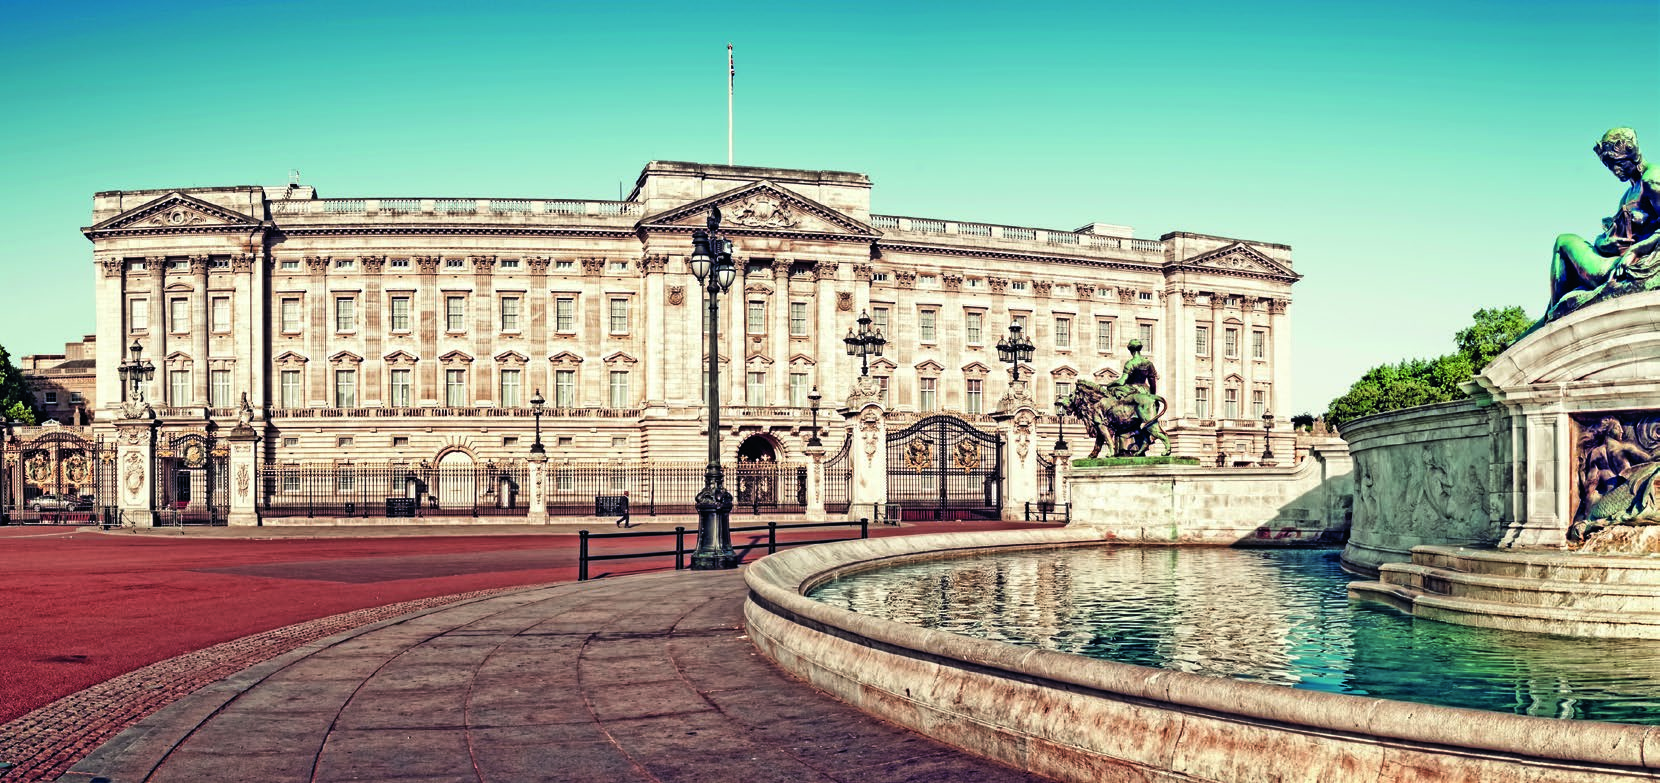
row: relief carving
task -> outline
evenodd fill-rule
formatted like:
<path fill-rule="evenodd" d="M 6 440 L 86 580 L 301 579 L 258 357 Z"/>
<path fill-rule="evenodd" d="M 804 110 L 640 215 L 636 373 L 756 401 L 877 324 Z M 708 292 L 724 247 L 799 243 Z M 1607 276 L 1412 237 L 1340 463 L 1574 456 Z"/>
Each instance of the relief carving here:
<path fill-rule="evenodd" d="M 1096 285 L 1080 283 L 1073 286 L 1078 299 L 1083 300 L 1087 300 L 1093 298 L 1096 292 Z"/>
<path fill-rule="evenodd" d="M 251 472 L 249 466 L 245 463 L 238 465 L 236 482 L 237 486 L 238 496 L 245 499 L 248 497 L 251 483 Z"/>
<path fill-rule="evenodd" d="M 1006 292 L 1009 282 L 1007 278 L 987 277 L 987 284 L 992 294 L 1003 294 Z"/>
<path fill-rule="evenodd" d="M 233 273 L 248 273 L 252 271 L 256 256 L 253 254 L 237 254 L 232 256 L 231 260 Z"/>
<path fill-rule="evenodd" d="M 143 458 L 137 453 L 129 453 L 124 459 L 122 472 L 123 482 L 129 496 L 138 498 L 145 482 L 145 468 Z"/>
<path fill-rule="evenodd" d="M 532 256 L 524 259 L 527 266 L 532 274 L 545 274 L 548 268 L 550 261 L 549 257 L 537 256 Z"/>
<path fill-rule="evenodd" d="M 908 290 L 913 288 L 917 276 L 914 271 L 899 270 L 894 273 L 894 277 L 897 287 Z"/>
<path fill-rule="evenodd" d="M 105 277 L 120 277 L 123 271 L 124 265 L 124 261 L 119 258 L 103 258 L 98 261 Z"/>
<path fill-rule="evenodd" d="M 829 262 L 819 261 L 814 268 L 815 278 L 818 280 L 834 280 L 838 270 L 838 264 L 834 262 Z"/>
<path fill-rule="evenodd" d="M 491 255 L 477 255 L 475 256 L 469 256 L 468 259 L 475 273 L 487 275 L 492 272 L 497 262 L 497 256 Z"/>
<path fill-rule="evenodd" d="M 870 282 L 873 270 L 871 265 L 860 263 L 853 264 L 853 272 L 855 280 L 866 282 Z"/>
<path fill-rule="evenodd" d="M 864 451 L 867 458 L 867 464 L 873 464 L 874 458 L 881 435 L 881 417 L 874 408 L 865 408 L 860 417 L 860 428 Z"/>
<path fill-rule="evenodd" d="M 761 194 L 750 198 L 733 208 L 734 215 L 728 218 L 731 222 L 744 226 L 760 228 L 785 228 L 797 226 L 799 219 L 786 203 L 777 197 L 769 194 Z"/>
<path fill-rule="evenodd" d="M 685 297 L 685 287 L 677 285 L 668 287 L 667 296 L 667 301 L 670 306 L 679 306 L 683 304 Z"/>
<path fill-rule="evenodd" d="M 960 291 L 963 283 L 963 276 L 954 274 L 944 274 L 942 278 L 944 289 L 949 292 Z"/>
<path fill-rule="evenodd" d="M 420 273 L 429 275 L 435 274 L 440 263 L 440 258 L 436 256 L 418 256 L 413 259 Z"/>
<path fill-rule="evenodd" d="M 836 306 L 838 311 L 843 312 L 851 312 L 853 308 L 853 296 L 851 292 L 841 291 L 836 293 Z"/>
<path fill-rule="evenodd" d="M 579 260 L 585 274 L 590 275 L 600 274 L 603 270 L 605 263 L 604 258 L 584 258 Z"/>
<path fill-rule="evenodd" d="M 1037 296 L 1046 298 L 1050 296 L 1052 288 L 1052 283 L 1048 281 L 1039 280 L 1033 282 L 1033 289 Z"/>
<path fill-rule="evenodd" d="M 372 274 L 379 274 L 382 270 L 386 260 L 386 256 L 371 255 L 359 257 L 359 260 L 365 272 Z"/>
<path fill-rule="evenodd" d="M 332 260 L 330 257 L 306 256 L 304 261 L 309 271 L 315 274 L 324 273 L 329 266 Z"/>
<path fill-rule="evenodd" d="M 639 259 L 637 265 L 642 274 L 661 273 L 665 271 L 668 259 L 667 255 L 655 254 L 648 254 Z"/>

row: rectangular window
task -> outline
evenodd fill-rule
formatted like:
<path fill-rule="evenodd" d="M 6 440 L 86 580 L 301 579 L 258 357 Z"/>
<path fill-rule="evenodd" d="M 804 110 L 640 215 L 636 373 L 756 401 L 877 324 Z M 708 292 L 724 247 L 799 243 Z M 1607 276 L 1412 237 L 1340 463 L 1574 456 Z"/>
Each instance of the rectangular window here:
<path fill-rule="evenodd" d="M 446 369 L 445 374 L 445 405 L 449 407 L 458 407 L 466 405 L 465 369 Z"/>
<path fill-rule="evenodd" d="M 1070 318 L 1057 317 L 1055 320 L 1055 347 L 1058 349 L 1070 349 L 1072 344 L 1072 332 L 1071 328 L 1072 322 Z"/>
<path fill-rule="evenodd" d="M 1229 358 L 1236 358 L 1238 355 L 1238 344 L 1239 330 L 1235 328 L 1224 328 L 1224 343 L 1225 355 Z"/>
<path fill-rule="evenodd" d="M 232 406 L 231 373 L 228 369 L 215 369 L 210 371 L 210 406 L 217 408 L 227 408 Z"/>
<path fill-rule="evenodd" d="M 629 330 L 629 323 L 628 300 L 619 298 L 609 300 L 609 331 L 613 334 L 626 334 Z"/>
<path fill-rule="evenodd" d="M 889 323 L 889 309 L 886 307 L 873 307 L 871 310 L 871 316 L 873 321 L 872 328 L 881 332 L 885 335 L 888 333 Z"/>
<path fill-rule="evenodd" d="M 791 302 L 789 306 L 789 324 L 791 336 L 803 337 L 807 335 L 807 304 L 803 302 Z"/>
<path fill-rule="evenodd" d="M 299 493 L 301 484 L 300 477 L 297 471 L 285 471 L 282 475 L 282 491 L 286 493 Z M 290 445 L 286 443 L 285 438 L 285 445 Z"/>
<path fill-rule="evenodd" d="M 918 405 L 918 411 L 932 411 L 936 409 L 936 389 L 937 379 L 933 378 L 919 378 Z"/>
<path fill-rule="evenodd" d="M 231 327 L 230 299 L 226 297 L 215 297 L 211 299 L 210 312 L 212 331 L 220 333 L 229 332 Z"/>
<path fill-rule="evenodd" d="M 615 449 L 627 448 L 627 436 L 613 436 L 611 439 L 611 446 Z"/>
<path fill-rule="evenodd" d="M 335 300 L 336 332 L 350 332 L 355 331 L 356 324 L 355 299 L 348 297 L 340 297 Z"/>
<path fill-rule="evenodd" d="M 1239 393 L 1237 388 L 1229 388 L 1225 390 L 1225 406 L 1224 410 L 1225 418 L 1230 419 L 1237 419 L 1239 412 L 1238 406 L 1239 402 Z"/>
<path fill-rule="evenodd" d="M 355 259 L 351 258 L 343 258 L 335 260 L 335 268 L 338 269 L 347 270 L 355 268 Z"/>
<path fill-rule="evenodd" d="M 766 404 L 765 397 L 765 372 L 749 372 L 746 376 L 746 404 L 753 406 L 761 406 Z"/>
<path fill-rule="evenodd" d="M 1195 354 L 1202 357 L 1209 355 L 1209 346 L 1210 326 L 1198 325 L 1195 330 Z"/>
<path fill-rule="evenodd" d="M 354 445 L 354 438 L 351 436 L 340 436 L 336 438 L 337 442 L 337 447 L 348 447 Z"/>
<path fill-rule="evenodd" d="M 517 369 L 502 369 L 499 375 L 499 384 L 500 390 L 498 402 L 498 407 L 509 408 L 516 408 L 521 406 L 521 371 Z"/>
<path fill-rule="evenodd" d="M 334 371 L 335 387 L 335 408 L 349 408 L 356 407 L 356 371 L 351 369 L 338 369 Z"/>
<path fill-rule="evenodd" d="M 972 414 L 978 414 L 982 412 L 982 381 L 978 379 L 969 379 L 966 381 L 965 412 Z"/>
<path fill-rule="evenodd" d="M 394 269 L 409 269 L 409 259 L 405 258 L 401 259 L 390 259 L 387 263 L 389 268 Z"/>
<path fill-rule="evenodd" d="M 78 392 L 70 392 L 69 397 L 69 402 L 74 405 L 78 405 L 84 403 L 84 399 L 82 394 Z"/>
<path fill-rule="evenodd" d="M 1266 357 L 1266 332 L 1262 330 L 1253 330 L 1252 335 L 1252 358 L 1256 360 L 1264 360 Z"/>
<path fill-rule="evenodd" d="M 514 296 L 501 299 L 501 332 L 514 332 L 520 330 L 520 310 L 521 298 Z"/>
<path fill-rule="evenodd" d="M 1111 352 L 1113 349 L 1113 320 L 1097 320 L 1097 335 L 1096 333 L 1097 349 L 1100 352 Z"/>
<path fill-rule="evenodd" d="M 395 448 L 403 448 L 409 446 L 409 438 L 406 436 L 394 436 L 392 439 L 392 446 Z"/>
<path fill-rule="evenodd" d="M 808 376 L 804 373 L 789 373 L 789 405 L 799 408 L 807 406 L 808 383 Z"/>
<path fill-rule="evenodd" d="M 148 299 L 134 299 L 129 302 L 129 330 L 135 332 L 146 331 L 148 326 Z"/>
<path fill-rule="evenodd" d="M 555 301 L 555 328 L 557 332 L 565 333 L 574 332 L 574 297 L 558 297 Z"/>
<path fill-rule="evenodd" d="M 389 403 L 391 407 L 407 408 L 411 406 L 413 369 L 407 368 L 392 368 L 389 373 Z"/>
<path fill-rule="evenodd" d="M 1027 316 L 1023 314 L 1016 314 L 1011 316 L 1011 324 L 1018 325 L 1029 340 L 1031 336 L 1031 332 L 1027 329 Z"/>
<path fill-rule="evenodd" d="M 291 409 L 303 407 L 301 395 L 301 372 L 297 370 L 281 370 L 280 401 L 282 407 Z"/>
<path fill-rule="evenodd" d="M 890 406 L 889 387 L 889 376 L 879 376 L 878 381 L 880 392 L 880 402 L 885 407 Z"/>
<path fill-rule="evenodd" d="M 965 340 L 968 345 L 982 345 L 983 314 L 979 312 L 967 312 L 965 316 Z"/>
<path fill-rule="evenodd" d="M 609 397 L 610 407 L 614 409 L 630 408 L 631 400 L 629 372 L 623 371 L 610 371 L 609 376 Z"/>
<path fill-rule="evenodd" d="M 53 406 L 57 405 L 58 396 L 56 392 L 44 392 L 44 404 L 48 406 Z"/>
<path fill-rule="evenodd" d="M 501 259 L 501 268 L 506 269 L 516 269 L 520 268 L 521 263 L 520 259 Z"/>
<path fill-rule="evenodd" d="M 765 330 L 765 302 L 747 302 L 746 327 L 746 332 L 750 334 L 763 334 Z"/>
<path fill-rule="evenodd" d="M 920 342 L 931 343 L 936 341 L 936 325 L 937 311 L 930 309 L 923 309 L 918 311 L 918 334 Z"/>
<path fill-rule="evenodd" d="M 445 301 L 445 316 L 446 332 L 460 332 L 465 330 L 465 298 L 461 296 L 448 296 Z"/>
<path fill-rule="evenodd" d="M 1139 337 L 1142 347 L 1144 353 L 1152 353 L 1154 349 L 1153 340 L 1153 332 L 1154 326 L 1150 323 L 1141 323 L 1139 326 Z"/>
<path fill-rule="evenodd" d="M 1208 394 L 1209 390 L 1206 386 L 1196 386 L 1194 396 L 1194 415 L 1199 418 L 1210 418 L 1210 403 Z"/>
<path fill-rule="evenodd" d="M 181 298 L 169 299 L 169 330 L 174 333 L 187 333 L 190 329 L 189 300 Z"/>
<path fill-rule="evenodd" d="M 1252 405 L 1254 418 L 1261 418 L 1267 410 L 1267 403 L 1266 392 L 1263 390 L 1252 390 Z"/>
<path fill-rule="evenodd" d="M 280 305 L 280 319 L 283 333 L 297 333 L 301 331 L 301 317 L 300 308 L 301 300 L 297 298 L 283 298 Z"/>
<path fill-rule="evenodd" d="M 392 331 L 399 331 L 406 332 L 410 330 L 410 296 L 392 296 L 390 302 L 390 327 Z"/>
<path fill-rule="evenodd" d="M 300 269 L 300 261 L 297 259 L 284 259 L 279 262 L 279 269 L 283 271 L 296 271 Z"/>
<path fill-rule="evenodd" d="M 191 383 L 189 370 L 174 370 L 169 372 L 169 404 L 177 406 L 190 404 L 190 389 Z"/>
<path fill-rule="evenodd" d="M 1073 384 L 1068 381 L 1055 381 L 1054 388 L 1055 400 L 1058 402 L 1063 401 L 1070 397 L 1073 392 Z"/>
<path fill-rule="evenodd" d="M 556 370 L 555 375 L 555 394 L 554 403 L 556 408 L 567 408 L 574 407 L 575 397 L 575 370 Z"/>
<path fill-rule="evenodd" d="M 556 260 L 555 265 L 556 270 L 564 271 L 573 270 L 575 266 L 575 262 L 572 260 L 566 259 L 564 260 Z"/>

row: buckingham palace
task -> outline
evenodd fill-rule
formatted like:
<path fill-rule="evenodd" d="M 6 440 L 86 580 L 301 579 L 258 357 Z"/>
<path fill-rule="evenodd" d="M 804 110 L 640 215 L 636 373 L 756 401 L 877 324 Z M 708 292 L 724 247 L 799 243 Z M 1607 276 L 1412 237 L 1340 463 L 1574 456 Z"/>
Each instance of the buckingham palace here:
<path fill-rule="evenodd" d="M 826 444 L 841 444 L 846 423 L 833 413 L 861 373 L 860 359 L 847 357 L 842 339 L 863 312 L 888 339 L 886 352 L 868 364 L 895 427 L 938 410 L 972 421 L 988 413 L 1010 382 L 995 345 L 1014 321 L 1036 347 L 1021 371 L 1042 411 L 1039 430 L 1052 437 L 1059 422 L 1050 406 L 1079 380 L 1116 378 L 1135 338 L 1159 369 L 1159 390 L 1171 403 L 1163 422 L 1179 455 L 1248 462 L 1266 448 L 1261 416 L 1289 400 L 1291 287 L 1298 280 L 1287 245 L 1177 231 L 1146 240 L 1124 226 L 1093 222 L 1071 231 L 871 213 L 873 182 L 859 173 L 652 161 L 624 200 L 459 198 L 323 198 L 305 184 L 110 191 L 95 194 L 89 238 L 97 271 L 96 420 L 107 423 L 133 394 L 117 370 L 137 349 L 155 369 L 139 390 L 165 432 L 233 425 L 246 395 L 265 464 L 402 460 L 450 464 L 522 458 L 536 425 L 554 460 L 696 461 L 704 449 L 707 309 L 687 262 L 693 232 L 718 207 L 736 264 L 736 281 L 721 303 L 720 350 L 723 443 L 727 459 L 793 462 L 812 433 L 812 390 L 826 401 L 816 418 Z"/>

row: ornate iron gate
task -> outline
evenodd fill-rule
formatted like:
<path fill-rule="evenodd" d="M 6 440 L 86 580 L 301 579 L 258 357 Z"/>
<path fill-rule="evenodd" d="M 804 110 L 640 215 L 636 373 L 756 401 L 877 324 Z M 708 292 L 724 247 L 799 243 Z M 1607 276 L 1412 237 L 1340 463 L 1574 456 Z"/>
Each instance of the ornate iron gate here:
<path fill-rule="evenodd" d="M 1001 439 L 997 434 L 982 432 L 960 418 L 944 415 L 931 416 L 887 437 L 888 502 L 899 505 L 900 519 L 913 520 L 995 519 L 1001 516 Z"/>
<path fill-rule="evenodd" d="M 0 503 L 11 521 L 22 523 L 52 523 L 85 524 L 92 522 L 117 505 L 114 445 L 81 437 L 75 433 L 48 430 L 32 438 L 11 440 L 5 446 L 4 470 L 0 472 Z"/>
<path fill-rule="evenodd" d="M 162 435 L 155 454 L 156 467 L 153 491 L 159 524 L 192 524 L 225 525 L 229 514 L 229 447 L 210 433 L 191 432 Z"/>
<path fill-rule="evenodd" d="M 823 505 L 828 514 L 841 514 L 846 512 L 850 504 L 852 477 L 852 464 L 850 455 L 853 436 L 850 428 L 840 449 L 823 464 Z"/>

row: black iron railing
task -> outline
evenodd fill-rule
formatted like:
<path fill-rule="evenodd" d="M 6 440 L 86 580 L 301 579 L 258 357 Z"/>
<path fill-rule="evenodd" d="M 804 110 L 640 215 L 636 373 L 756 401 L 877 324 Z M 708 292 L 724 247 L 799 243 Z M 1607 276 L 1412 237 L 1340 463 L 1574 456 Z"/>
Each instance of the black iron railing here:
<path fill-rule="evenodd" d="M 578 581 L 587 581 L 590 577 L 589 562 L 600 561 L 674 556 L 674 570 L 684 570 L 689 550 L 686 545 L 686 535 L 696 536 L 696 530 L 688 531 L 684 526 L 677 526 L 671 531 L 641 531 L 610 533 L 591 533 L 586 530 L 579 531 L 579 556 Z M 858 526 L 859 532 L 858 539 L 869 538 L 869 521 L 862 518 L 855 522 L 837 522 L 780 524 L 772 521 L 764 525 L 734 527 L 730 529 L 733 534 L 766 531 L 765 540 L 733 545 L 734 551 L 742 553 L 763 548 L 771 555 L 781 547 L 854 540 L 850 538 L 832 538 L 779 541 L 777 532 L 802 529 Z M 674 537 L 674 549 L 594 555 L 590 551 L 590 541 L 597 539 L 605 540 L 662 537 Z"/>

